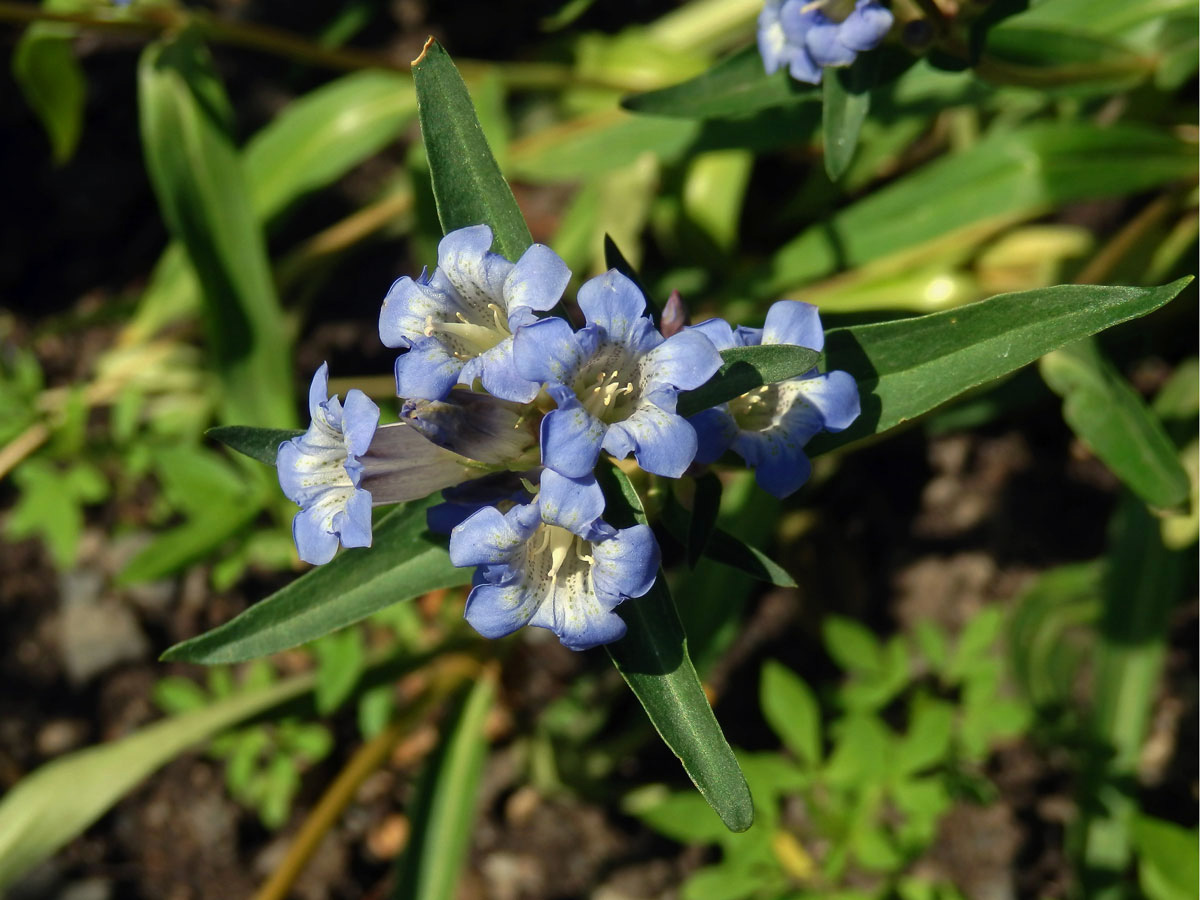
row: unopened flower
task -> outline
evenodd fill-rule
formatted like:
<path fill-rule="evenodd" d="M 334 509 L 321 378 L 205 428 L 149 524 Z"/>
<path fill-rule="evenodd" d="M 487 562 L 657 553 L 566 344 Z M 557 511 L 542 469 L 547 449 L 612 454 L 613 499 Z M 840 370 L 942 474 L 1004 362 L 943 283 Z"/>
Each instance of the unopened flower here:
<path fill-rule="evenodd" d="M 876 0 L 767 0 L 758 20 L 757 38 L 766 71 L 769 75 L 786 66 L 795 80 L 813 84 L 821 83 L 823 66 L 841 67 L 849 66 L 859 53 L 873 49 L 882 41 L 894 22 L 893 14 Z"/>
<path fill-rule="evenodd" d="M 802 448 L 819 431 L 837 432 L 846 429 L 860 414 L 860 402 L 856 383 L 850 374 L 839 370 L 822 374 L 815 368 L 801 376 L 757 388 L 733 400 L 689 417 L 700 439 L 696 460 L 703 463 L 713 462 L 730 448 L 755 469 L 757 484 L 776 497 L 785 497 L 799 488 L 808 478 L 812 467 Z M 734 329 L 722 319 L 711 319 L 690 329 L 704 333 L 718 349 L 765 344 L 788 344 L 820 350 L 824 347 L 824 334 L 816 306 L 784 299 L 770 306 L 763 329 L 740 327 Z"/>
<path fill-rule="evenodd" d="M 479 566 L 465 610 L 466 620 L 481 634 L 492 639 L 505 636 L 527 624 L 552 630 L 569 649 L 582 650 L 622 638 L 627 627 L 613 609 L 627 599 L 643 596 L 653 585 L 661 557 L 650 527 L 640 524 L 618 531 L 600 520 L 605 500 L 594 479 L 572 480 L 547 469 L 542 472 L 539 494 L 530 503 L 513 506 L 505 513 L 494 507 L 482 508 L 452 531 L 449 552 L 455 566 Z"/>
<path fill-rule="evenodd" d="M 380 336 L 385 346 L 408 349 L 396 361 L 397 394 L 401 397 L 442 400 L 457 382 L 471 387 L 478 378 L 489 393 L 512 401 L 529 402 L 536 396 L 539 386 L 519 377 L 511 366 L 511 335 L 519 326 L 536 320 L 536 312 L 551 309 L 560 298 L 571 275 L 565 263 L 545 245 L 533 244 L 515 264 L 490 251 L 493 238 L 490 227 L 481 224 L 452 231 L 438 244 L 438 265 L 431 277 L 425 270 L 417 280 L 405 276 L 393 283 L 384 300 L 379 323 Z"/>
<path fill-rule="evenodd" d="M 315 374 L 308 393 L 311 423 L 305 434 L 281 443 L 276 460 L 279 481 L 285 495 L 302 507 L 293 520 L 293 535 L 301 560 L 321 565 L 333 558 L 339 543 L 347 548 L 371 546 L 371 506 L 418 499 L 486 472 L 489 467 L 437 446 L 407 424 L 379 426 L 379 408 L 359 390 L 349 390 L 344 407 L 336 395 L 328 398 L 328 367 L 324 363 Z"/>
<path fill-rule="evenodd" d="M 633 453 L 643 470 L 668 477 L 680 477 L 694 458 L 697 440 L 692 426 L 675 412 L 678 390 L 694 389 L 705 383 L 721 366 L 720 354 L 700 331 L 684 331 L 665 340 L 645 314 L 645 299 L 633 282 L 614 269 L 583 284 L 577 297 L 587 325 L 576 333 L 564 319 L 547 318 L 521 328 L 515 336 L 513 357 L 520 376 L 543 384 L 558 408 L 548 413 L 540 425 L 542 464 L 575 479 L 591 475 L 602 448 L 620 459 Z"/>
<path fill-rule="evenodd" d="M 416 429 L 432 443 L 472 460 L 516 470 L 536 466 L 538 462 L 538 425 L 541 415 L 535 407 L 502 400 L 487 394 L 456 388 L 442 401 L 408 400 L 403 404 L 400 415 L 402 421 Z"/>

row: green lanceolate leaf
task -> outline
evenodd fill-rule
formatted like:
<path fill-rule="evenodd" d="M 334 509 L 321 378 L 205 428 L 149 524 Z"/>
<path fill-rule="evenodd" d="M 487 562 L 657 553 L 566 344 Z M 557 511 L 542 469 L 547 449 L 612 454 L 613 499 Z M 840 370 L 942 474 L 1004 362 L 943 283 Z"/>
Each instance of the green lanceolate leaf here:
<path fill-rule="evenodd" d="M 751 347 L 736 347 L 721 351 L 723 365 L 711 379 L 698 389 L 681 393 L 677 405 L 678 414 L 687 417 L 721 403 L 729 401 L 761 386 L 801 375 L 810 370 L 820 357 L 820 352 L 811 349 L 792 345 L 771 344 Z"/>
<path fill-rule="evenodd" d="M 207 430 L 205 435 L 220 442 L 230 448 L 251 458 L 274 467 L 280 443 L 305 433 L 295 429 L 275 429 L 244 426 L 219 426 Z"/>
<path fill-rule="evenodd" d="M 187 749 L 251 717 L 304 694 L 313 687 L 313 675 L 304 673 L 261 690 L 235 694 L 201 708 L 157 722 L 121 739 L 68 754 L 46 764 L 17 783 L 0 801 L 0 890 L 82 832 L 151 773 Z"/>
<path fill-rule="evenodd" d="M 681 761 L 689 777 L 729 829 L 736 832 L 746 831 L 753 822 L 754 810 L 747 783 L 713 713 L 689 655 L 686 640 L 664 574 L 660 571 L 651 591 L 644 596 L 624 602 L 616 609 L 629 627 L 625 638 L 605 646 L 618 670 L 629 685 L 665 743 Z M 607 500 L 606 518 L 617 527 L 626 527 L 646 519 L 635 490 L 621 471 L 614 466 L 604 464 L 598 471 Z"/>
<path fill-rule="evenodd" d="M 1094 340 L 1085 340 L 1049 354 L 1040 361 L 1040 370 L 1049 387 L 1064 398 L 1063 416 L 1071 428 L 1122 481 L 1152 506 L 1171 507 L 1186 501 L 1190 488 L 1189 479 L 1163 426 L 1129 384 L 1102 355 Z"/>
<path fill-rule="evenodd" d="M 693 79 L 668 88 L 627 97 L 622 100 L 622 106 L 631 111 L 651 115 L 703 119 L 740 117 L 763 109 L 818 101 L 820 96 L 815 86 L 796 82 L 784 70 L 769 76 L 765 74 L 761 56 L 756 46 L 750 46 L 729 57 Z"/>
<path fill-rule="evenodd" d="M 12 69 L 15 80 L 30 107 L 42 123 L 50 143 L 55 164 L 63 164 L 71 158 L 81 136 L 87 87 L 86 80 L 73 48 L 75 29 L 68 25 L 53 23 L 35 23 L 27 29 L 18 42 L 13 54 Z"/>
<path fill-rule="evenodd" d="M 1118 92 L 1133 87 L 1150 76 L 1157 62 L 1151 57 L 1139 55 L 1117 40 L 1079 31 L 1021 25 L 1018 17 L 988 31 L 985 52 L 976 69 L 978 76 L 993 83 L 1027 86 L 1055 93 L 1085 94 Z"/>
<path fill-rule="evenodd" d="M 1184 278 L 1164 286 L 1151 288 L 1067 285 L 1001 295 L 960 308 L 894 322 L 831 330 L 826 336 L 826 369 L 849 371 L 857 380 L 863 412 L 850 428 L 838 434 L 818 435 L 806 448 L 811 456 L 889 429 L 913 419 L 964 392 L 1013 371 L 1054 350 L 1161 307 L 1179 294 L 1191 279 Z"/>
<path fill-rule="evenodd" d="M 823 82 L 822 124 L 825 170 L 831 180 L 837 181 L 849 166 L 857 145 L 859 133 L 870 107 L 870 88 L 874 80 L 877 57 L 873 54 L 865 54 L 847 69 L 827 68 Z"/>
<path fill-rule="evenodd" d="M 383 608 L 437 589 L 465 584 L 470 580 L 471 570 L 453 567 L 443 544 L 430 538 L 425 530 L 425 510 L 437 497 L 409 504 L 389 514 L 374 527 L 374 547 L 343 551 L 334 561 L 310 571 L 218 628 L 167 649 L 162 658 L 210 665 L 243 661 L 295 647 L 358 621 Z"/>
<path fill-rule="evenodd" d="M 487 746 L 484 727 L 495 696 L 494 678 L 484 676 L 474 683 L 460 700 L 442 732 L 445 736 L 423 773 L 414 808 L 410 812 L 412 834 L 400 860 L 392 896 L 400 900 L 453 900 L 469 847 L 479 803 L 479 792 Z"/>
<path fill-rule="evenodd" d="M 362 71 L 340 78 L 297 99 L 247 143 L 243 158 L 248 181 L 252 186 L 252 205 L 264 222 L 276 216 L 299 196 L 331 183 L 395 139 L 416 114 L 416 100 L 411 80 L 396 72 Z"/>
<path fill-rule="evenodd" d="M 1170 135 L 1144 126 L 1124 125 L 1103 128 L 1087 123 L 1040 124 L 996 133 L 964 152 L 942 157 L 833 214 L 828 220 L 806 229 L 779 250 L 761 275 L 756 274 L 738 288 L 758 299 L 773 300 L 804 283 L 904 251 L 967 228 L 988 227 L 1039 215 L 1056 205 L 1075 200 L 1116 196 L 1141 191 L 1179 179 L 1194 177 L 1196 162 L 1195 148 Z"/>
<path fill-rule="evenodd" d="M 304 193 L 327 185 L 393 140 L 416 114 L 415 95 L 410 81 L 396 73 L 362 72 L 340 78 L 297 98 L 249 141 L 242 155 L 251 206 L 260 221 L 269 224 Z M 170 322 L 193 313 L 200 305 L 200 288 L 180 243 L 174 241 L 160 258 L 138 308 L 137 317 L 125 330 L 130 339 L 144 339 Z"/>
<path fill-rule="evenodd" d="M 143 53 L 139 67 L 139 114 L 147 169 L 168 227 L 184 246 L 202 287 L 208 341 L 224 384 L 224 415 L 227 419 L 287 425 L 294 419 L 290 362 L 290 344 L 270 271 L 263 234 L 251 207 L 240 160 L 226 132 L 219 87 L 209 70 L 206 53 L 193 33 L 186 32 L 172 42 L 151 44 Z"/>
<path fill-rule="evenodd" d="M 465 84 L 446 51 L 432 37 L 412 66 L 422 133 L 430 168 L 439 218 L 444 234 L 459 228 L 483 223 L 490 226 L 494 235 L 493 250 L 515 262 L 533 242 L 530 233 L 510 188 L 502 175 L 484 136 Z"/>

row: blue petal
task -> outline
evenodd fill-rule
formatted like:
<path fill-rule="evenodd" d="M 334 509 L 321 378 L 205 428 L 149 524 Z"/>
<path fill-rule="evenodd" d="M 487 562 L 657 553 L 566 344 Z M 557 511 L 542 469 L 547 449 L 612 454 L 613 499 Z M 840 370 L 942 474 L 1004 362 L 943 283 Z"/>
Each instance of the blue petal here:
<path fill-rule="evenodd" d="M 308 401 L 310 417 L 314 418 L 318 416 L 318 409 L 328 398 L 328 363 L 324 361 L 316 371 L 310 384 Z"/>
<path fill-rule="evenodd" d="M 293 537 L 300 557 L 303 561 L 316 565 L 321 565 L 330 561 L 335 554 L 339 543 L 337 535 L 326 530 L 323 526 L 322 516 L 316 508 L 307 508 L 297 513 L 293 520 Z"/>
<path fill-rule="evenodd" d="M 721 356 L 711 341 L 698 329 L 690 329 L 680 332 L 665 340 L 646 356 L 640 365 L 648 386 L 667 384 L 682 390 L 688 390 L 700 387 L 714 375 L 722 364 Z"/>
<path fill-rule="evenodd" d="M 586 534 L 589 526 L 602 515 L 605 507 L 604 495 L 595 478 L 590 474 L 582 478 L 568 478 L 548 468 L 542 471 L 540 482 L 539 504 L 543 521 L 549 524 L 558 526 L 580 535 Z"/>
<path fill-rule="evenodd" d="M 758 485 L 774 496 L 781 499 L 793 493 L 807 481 L 811 471 L 811 465 L 800 444 L 779 434 L 742 432 L 734 443 L 734 448 L 754 470 Z"/>
<path fill-rule="evenodd" d="M 736 346 L 732 329 L 729 323 L 723 319 L 714 317 L 692 326 L 688 326 L 687 330 L 698 331 L 706 337 L 718 351 L 729 349 Z"/>
<path fill-rule="evenodd" d="M 831 22 L 822 16 L 822 21 L 814 23 L 805 32 L 804 45 L 813 60 L 823 66 L 849 66 L 854 60 L 857 54 L 839 40 L 840 24 Z"/>
<path fill-rule="evenodd" d="M 725 404 L 705 410 L 688 418 L 689 423 L 694 427 L 697 437 L 698 446 L 695 461 L 699 463 L 706 464 L 714 462 L 728 450 L 738 431 L 736 422 Z"/>
<path fill-rule="evenodd" d="M 488 303 L 502 303 L 505 281 L 514 268 L 513 263 L 494 253 L 488 252 L 493 240 L 492 230 L 485 224 L 458 229 L 445 235 L 438 246 L 438 268 L 445 276 L 461 299 L 476 315 L 467 317 L 477 321 L 488 319 Z"/>
<path fill-rule="evenodd" d="M 484 390 L 495 397 L 519 403 L 531 403 L 540 391 L 540 383 L 522 377 L 517 371 L 514 358 L 514 339 L 508 338 L 467 364 L 463 371 L 462 376 L 467 376 L 469 368 L 473 373 L 478 371 Z M 460 381 L 464 380 L 460 375 Z"/>
<path fill-rule="evenodd" d="M 611 340 L 624 341 L 634 329 L 634 325 L 644 314 L 646 305 L 644 296 L 633 282 L 614 268 L 607 272 L 591 279 L 580 287 L 577 297 L 578 304 L 588 323 L 598 325 L 606 331 Z"/>
<path fill-rule="evenodd" d="M 457 359 L 439 342 L 430 338 L 421 338 L 415 342 L 410 350 L 398 356 L 395 365 L 395 373 L 398 397 L 439 400 L 445 397 L 457 381 L 463 365 L 462 361 Z"/>
<path fill-rule="evenodd" d="M 438 320 L 454 318 L 454 313 L 461 310 L 449 284 L 436 273 L 434 283 L 427 282 L 424 278 L 415 281 L 407 276 L 397 279 L 390 287 L 384 299 L 379 318 L 379 331 L 382 344 L 392 348 L 407 348 L 416 340 L 424 336 L 427 317 L 432 316 Z"/>
<path fill-rule="evenodd" d="M 603 448 L 618 458 L 623 458 L 633 451 L 640 467 L 648 472 L 672 478 L 680 478 L 695 458 L 697 447 L 696 431 L 686 419 L 648 403 L 643 403 L 626 419 L 610 426 L 603 440 Z"/>
<path fill-rule="evenodd" d="M 768 311 L 761 339 L 763 344 L 783 344 L 794 345 L 821 351 L 824 345 L 824 333 L 821 323 L 818 308 L 810 304 L 789 300 L 782 300 L 773 304 Z"/>
<path fill-rule="evenodd" d="M 822 82 L 823 68 L 812 57 L 806 48 L 797 48 L 792 55 L 789 64 L 789 72 L 792 78 L 800 82 L 817 85 Z"/>
<path fill-rule="evenodd" d="M 758 346 L 762 344 L 763 340 L 763 329 L 746 326 L 742 325 L 738 325 L 734 330 L 733 338 L 735 346 Z"/>
<path fill-rule="evenodd" d="M 543 418 L 540 432 L 543 464 L 570 478 L 580 478 L 590 475 L 595 467 L 605 434 L 605 426 L 586 411 L 571 395 L 565 407 L 551 411 Z"/>
<path fill-rule="evenodd" d="M 815 22 L 825 20 L 824 16 L 808 8 L 808 0 L 785 0 L 779 11 L 779 21 L 789 45 L 802 46 L 805 35 Z"/>
<path fill-rule="evenodd" d="M 587 357 L 569 323 L 559 317 L 548 317 L 535 323 L 520 327 L 513 338 L 513 360 L 517 374 L 533 382 L 565 384 L 571 382 Z"/>
<path fill-rule="evenodd" d="M 380 415 L 379 408 L 361 391 L 353 389 L 347 393 L 343 419 L 343 430 L 346 445 L 350 454 L 354 456 L 360 456 L 366 453 L 377 428 Z"/>
<path fill-rule="evenodd" d="M 835 371 L 801 380 L 797 384 L 801 391 L 803 399 L 817 409 L 821 416 L 824 429 L 831 432 L 842 431 L 855 421 L 861 412 L 860 398 L 856 382 L 852 375 L 843 371 Z"/>
<path fill-rule="evenodd" d="M 346 486 L 345 450 L 338 435 L 333 435 L 331 442 L 318 444 L 310 438 L 317 426 L 311 426 L 306 434 L 282 443 L 278 449 L 276 463 L 278 479 L 283 492 L 290 500 L 304 507 L 310 506 L 330 489 Z M 317 437 L 327 437 L 318 433 Z"/>
<path fill-rule="evenodd" d="M 533 310 L 544 311 L 551 309 L 561 298 L 570 279 L 570 271 L 566 264 L 555 252 L 545 245 L 535 243 L 528 248 L 507 277 L 504 286 L 504 295 L 509 312 L 518 307 L 526 307 Z M 510 321 L 510 329 L 517 327 Z"/>
<path fill-rule="evenodd" d="M 757 26 L 757 41 L 766 74 L 771 75 L 784 65 L 787 46 L 786 36 L 779 21 L 779 0 L 769 0 L 759 15 Z"/>
<path fill-rule="evenodd" d="M 513 559 L 533 531 L 523 528 L 518 516 L 514 515 L 515 510 L 506 515 L 494 507 L 485 507 L 468 518 L 451 532 L 449 552 L 452 563 L 458 567 L 505 564 Z"/>
<path fill-rule="evenodd" d="M 343 515 L 338 518 L 339 535 L 342 546 L 349 548 L 354 547 L 370 547 L 372 542 L 372 496 L 367 490 L 356 490 L 347 503 Z"/>
<path fill-rule="evenodd" d="M 570 649 L 580 651 L 614 641 L 624 636 L 626 629 L 624 621 L 603 604 L 595 594 L 587 592 L 569 595 L 563 590 L 557 590 L 553 597 L 541 602 L 529 623 L 553 631 L 564 645 Z"/>
<path fill-rule="evenodd" d="M 468 597 L 463 617 L 483 637 L 494 639 L 509 635 L 527 624 L 538 608 L 536 598 L 519 583 L 501 584 L 484 584 L 475 585 Z"/>
<path fill-rule="evenodd" d="M 842 22 L 838 40 L 852 50 L 861 52 L 871 50 L 879 45 L 893 25 L 894 17 L 892 13 L 873 0 L 859 0 L 854 11 Z"/>
<path fill-rule="evenodd" d="M 652 531 L 647 525 L 640 524 L 619 531 L 610 539 L 594 543 L 592 549 L 593 559 L 592 575 L 596 591 L 602 602 L 643 596 L 650 590 L 656 578 L 661 560 L 660 551 Z"/>

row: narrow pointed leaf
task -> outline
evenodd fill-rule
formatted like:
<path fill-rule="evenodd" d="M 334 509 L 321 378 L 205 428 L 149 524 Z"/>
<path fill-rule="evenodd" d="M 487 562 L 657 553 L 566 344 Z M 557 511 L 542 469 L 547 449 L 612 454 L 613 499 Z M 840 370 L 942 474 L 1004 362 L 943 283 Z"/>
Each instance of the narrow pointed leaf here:
<path fill-rule="evenodd" d="M 826 70 L 823 85 L 822 125 L 825 169 L 830 179 L 836 181 L 847 169 L 854 155 L 860 130 L 870 108 L 870 86 L 874 79 L 874 67 L 877 57 L 872 54 L 864 54 L 848 69 L 831 68 Z"/>
<path fill-rule="evenodd" d="M 625 602 L 617 608 L 629 629 L 624 639 L 605 646 L 618 670 L 629 685 L 665 743 L 681 761 L 690 779 L 732 832 L 746 831 L 753 822 L 754 810 L 747 783 L 713 713 L 687 650 L 687 642 L 662 571 L 647 595 Z M 625 527 L 646 519 L 636 492 L 620 469 L 607 465 L 598 470 L 607 498 L 606 520 L 618 527 Z"/>
<path fill-rule="evenodd" d="M 82 132 L 87 88 L 86 78 L 74 51 L 76 29 L 69 25 L 43 22 L 29 25 L 13 50 L 12 65 L 13 76 L 30 107 L 40 120 L 49 140 L 55 163 L 61 165 L 72 157 Z"/>
<path fill-rule="evenodd" d="M 826 369 L 849 371 L 857 380 L 862 406 L 860 418 L 845 432 L 818 435 L 805 448 L 810 457 L 900 425 L 973 388 L 1027 365 L 1045 354 L 1103 330 L 1154 311 L 1176 297 L 1191 280 L 1189 276 L 1163 286 L 1153 288 L 1065 285 L 997 296 L 956 309 L 893 322 L 831 330 L 826 336 Z"/>
<path fill-rule="evenodd" d="M 207 430 L 205 435 L 246 456 L 274 467 L 280 443 L 305 433 L 295 429 L 282 429 L 260 428 L 248 426 L 219 426 Z"/>
<path fill-rule="evenodd" d="M 209 665 L 245 661 L 294 647 L 361 620 L 392 604 L 412 598 L 432 590 L 465 584 L 470 580 L 471 570 L 452 566 L 443 542 L 433 538 L 425 530 L 425 510 L 437 497 L 409 504 L 389 514 L 374 527 L 374 547 L 343 551 L 332 562 L 312 570 L 218 628 L 169 648 L 161 658 Z"/>
<path fill-rule="evenodd" d="M 698 389 L 680 393 L 676 412 L 685 417 L 730 400 L 761 386 L 801 375 L 810 370 L 820 358 L 820 353 L 813 349 L 789 345 L 776 344 L 748 347 L 736 347 L 721 351 L 723 365 L 709 381 Z"/>
<path fill-rule="evenodd" d="M 805 230 L 778 250 L 768 265 L 756 269 L 739 287 L 740 294 L 771 301 L 806 283 L 846 269 L 906 251 L 967 228 L 996 228 L 1006 223 L 1039 216 L 1054 207 L 1070 201 L 1127 195 L 1195 176 L 1197 163 L 1195 147 L 1159 129 L 1125 123 L 1103 128 L 1087 122 L 1041 123 L 997 132 L 963 152 L 943 156 L 871 193 Z"/>
<path fill-rule="evenodd" d="M 622 106 L 630 111 L 652 115 L 702 119 L 740 117 L 763 109 L 817 101 L 821 98 L 816 86 L 796 82 L 785 70 L 766 76 L 758 46 L 750 46 L 718 63 L 707 71 L 688 81 L 663 89 L 630 96 L 622 99 Z"/>
<path fill-rule="evenodd" d="M 167 226 L 184 247 L 202 287 L 208 343 L 224 385 L 224 414 L 227 419 L 285 425 L 294 420 L 289 341 L 270 270 L 263 233 L 250 205 L 241 161 L 226 131 L 221 92 L 204 49 L 194 32 L 185 32 L 171 42 L 150 44 L 143 53 L 139 65 L 139 108 L 142 142 L 148 172 Z"/>
<path fill-rule="evenodd" d="M 503 177 L 481 129 L 475 109 L 465 85 L 449 56 L 431 37 L 412 66 L 421 128 L 431 173 L 439 219 L 444 233 L 471 225 L 488 224 L 494 233 L 493 250 L 514 262 L 533 243 L 528 228 L 508 184 Z"/>
<path fill-rule="evenodd" d="M 404 900 L 454 900 L 468 851 L 478 809 L 487 742 L 484 728 L 495 697 L 495 681 L 486 675 L 474 682 L 461 698 L 445 724 L 443 741 L 425 765 L 414 806 L 410 809 L 411 835 L 400 860 L 392 896 Z"/>
<path fill-rule="evenodd" d="M 714 528 L 710 535 L 703 554 L 707 558 L 739 571 L 759 581 L 781 587 L 797 587 L 796 582 L 789 573 L 760 550 L 721 528 Z M 661 521 L 673 538 L 686 548 L 690 527 L 690 519 L 686 510 L 670 497 L 663 510 Z"/>
<path fill-rule="evenodd" d="M 239 693 L 184 714 L 173 716 L 145 727 L 124 738 L 73 752 L 47 763 L 17 783 L 0 801 L 0 890 L 85 830 L 142 780 L 182 752 L 251 717 L 304 694 L 313 687 L 313 675 L 305 673 L 256 691 Z"/>
<path fill-rule="evenodd" d="M 1066 346 L 1042 358 L 1039 369 L 1050 388 L 1064 398 L 1063 416 L 1072 429 L 1121 480 L 1151 506 L 1170 507 L 1185 502 L 1190 490 L 1190 481 L 1163 426 L 1129 384 L 1104 357 L 1093 339 Z"/>
<path fill-rule="evenodd" d="M 252 137 L 242 153 L 250 204 L 259 221 L 270 227 L 292 203 L 306 193 L 329 184 L 392 141 L 416 114 L 415 94 L 410 80 L 397 73 L 367 71 L 342 77 L 291 101 L 279 115 Z M 145 339 L 170 322 L 192 314 L 200 307 L 200 289 L 194 272 L 179 242 L 172 242 L 158 261 L 138 308 L 134 321 L 125 329 L 129 340 Z"/>

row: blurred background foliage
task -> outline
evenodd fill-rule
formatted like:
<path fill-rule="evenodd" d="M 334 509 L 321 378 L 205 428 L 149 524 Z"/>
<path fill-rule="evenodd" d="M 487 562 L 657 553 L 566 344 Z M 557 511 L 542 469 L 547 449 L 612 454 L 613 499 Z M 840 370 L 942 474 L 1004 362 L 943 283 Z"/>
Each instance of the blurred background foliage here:
<path fill-rule="evenodd" d="M 758 825 L 733 836 L 680 779 L 610 667 L 532 637 L 481 648 L 461 623 L 461 589 L 440 589 L 268 662 L 197 671 L 150 662 L 164 648 L 219 623 L 297 573 L 286 503 L 269 470 L 204 440 L 211 425 L 298 426 L 306 374 L 328 359 L 337 392 L 357 385 L 389 408 L 391 359 L 374 333 L 379 304 L 391 279 L 434 262 L 439 234 L 408 64 L 431 32 L 456 56 L 488 140 L 537 240 L 551 244 L 581 281 L 605 269 L 608 234 L 659 301 L 678 289 L 693 316 L 756 322 L 779 296 L 818 303 L 827 326 L 894 319 L 1062 282 L 1155 285 L 1194 271 L 1197 245 L 1196 3 L 1057 0 L 955 4 L 976 45 L 957 63 L 910 41 L 902 74 L 875 91 L 853 155 L 834 181 L 823 164 L 820 93 L 724 90 L 730 72 L 754 72 L 755 1 L 506 3 L 178 3 L 0 2 L 6 51 L 0 273 L 0 604 L 6 615 L 0 787 L 34 829 L 0 836 L 0 881 L 20 896 L 61 896 L 85 883 L 106 896 L 264 896 L 344 896 L 479 897 L 926 898 L 1196 896 L 1196 685 L 1197 387 L 1195 286 L 1155 316 L 1061 351 L 926 418 L 895 439 L 820 458 L 810 487 L 781 505 L 739 474 L 725 479 L 718 524 L 755 546 L 773 547 L 784 571 L 772 588 L 708 559 L 675 568 L 674 585 L 694 656 L 758 799 Z M 667 520 L 694 501 L 682 487 L 653 499 Z M 208 758 L 184 757 L 105 816 L 130 790 L 190 747 Z M 931 4 L 896 0 L 897 17 L 912 24 Z M 215 771 L 242 812 L 203 780 Z M 153 822 L 188 852 L 161 849 Z"/>

